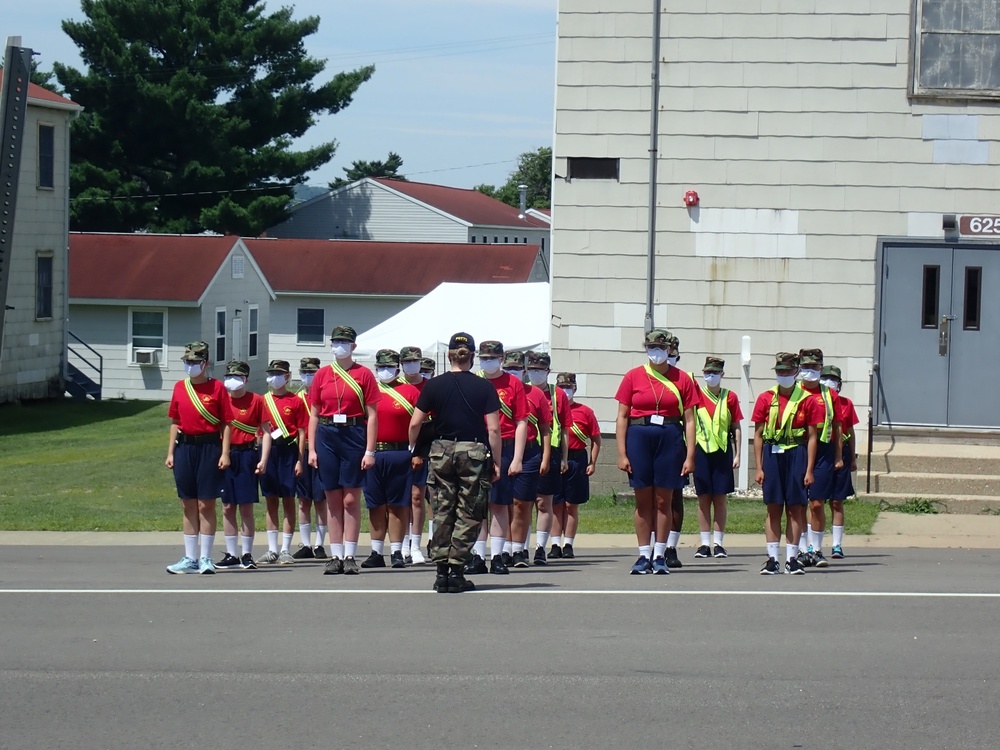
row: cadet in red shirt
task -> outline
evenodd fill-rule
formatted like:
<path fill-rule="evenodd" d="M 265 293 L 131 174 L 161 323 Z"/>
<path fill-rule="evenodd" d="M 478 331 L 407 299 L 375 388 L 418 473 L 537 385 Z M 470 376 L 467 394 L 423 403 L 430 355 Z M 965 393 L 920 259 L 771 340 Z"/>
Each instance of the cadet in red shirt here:
<path fill-rule="evenodd" d="M 348 326 L 337 326 L 331 332 L 331 347 L 335 361 L 315 374 L 310 390 L 311 412 L 308 429 L 309 463 L 318 469 L 327 499 L 332 558 L 325 565 L 324 574 L 359 574 L 360 570 L 355 558 L 360 529 L 360 495 L 364 472 L 374 465 L 376 440 L 378 428 L 377 405 L 381 396 L 372 372 L 353 361 L 352 354 L 356 347 L 356 331 Z"/>
<path fill-rule="evenodd" d="M 683 493 L 683 486 L 689 484 L 686 480 L 681 486 L 673 489 L 668 521 L 669 527 L 665 552 L 665 558 L 668 568 L 674 569 L 684 567 L 679 557 L 677 551 L 684 519 L 685 512 Z M 700 398 L 702 394 L 702 390 L 694 373 L 685 371 L 677 366 L 681 358 L 679 351 L 680 342 L 678 336 L 672 335 L 668 338 L 667 355 L 667 362 L 689 377 L 696 392 Z M 698 407 L 694 408 L 696 428 L 698 423 L 697 419 Z M 657 525 L 661 524 L 660 512 L 658 508 Z M 697 451 L 696 453 L 696 469 L 697 467 Z M 688 480 L 694 475 L 693 471 Z"/>
<path fill-rule="evenodd" d="M 197 341 L 186 345 L 182 359 L 187 378 L 175 384 L 168 410 L 171 423 L 168 449 L 165 465 L 172 470 L 183 509 L 184 555 L 178 562 L 166 568 L 171 574 L 216 573 L 211 557 L 216 529 L 215 500 L 221 496 L 223 475 L 230 462 L 230 423 L 232 418 L 230 399 L 222 383 L 209 377 L 209 350 L 207 342 Z"/>
<path fill-rule="evenodd" d="M 290 552 L 296 515 L 295 499 L 297 480 L 302 474 L 305 455 L 305 435 L 308 427 L 309 413 L 300 397 L 287 389 L 290 379 L 290 364 L 283 360 L 271 360 L 266 371 L 269 391 L 263 398 L 266 415 L 266 428 L 273 442 L 270 460 L 260 482 L 262 492 L 265 496 L 268 552 L 259 562 L 292 565 L 296 560 Z M 279 497 L 282 505 L 283 522 L 281 544 L 278 548 L 278 513 Z"/>
<path fill-rule="evenodd" d="M 328 558 L 324 547 L 327 531 L 328 513 L 325 496 L 317 468 L 311 466 L 306 459 L 302 467 L 302 473 L 297 477 L 296 488 L 298 499 L 299 524 L 301 544 L 292 556 L 294 560 L 307 559 L 322 560 Z M 311 410 L 308 394 L 313 378 L 320 368 L 320 359 L 313 357 L 305 357 L 300 360 L 299 376 L 302 387 L 295 394 L 305 406 L 307 418 Z M 308 457 L 307 426 L 300 434 L 300 439 L 305 446 L 303 457 Z M 316 527 L 315 538 L 311 536 L 312 529 L 311 518 L 313 506 L 316 514 Z"/>
<path fill-rule="evenodd" d="M 857 460 L 855 428 L 859 421 L 853 401 L 841 393 L 842 381 L 840 368 L 833 366 L 825 366 L 822 372 L 821 384 L 825 385 L 838 393 L 838 402 L 840 406 L 840 421 L 842 433 L 843 466 L 835 472 L 834 486 L 831 498 L 832 524 L 832 543 L 831 558 L 842 559 L 845 555 L 842 547 L 844 532 L 844 501 L 855 494 L 851 474 L 857 470 Z"/>
<path fill-rule="evenodd" d="M 222 494 L 224 533 L 226 554 L 215 566 L 220 569 L 253 569 L 257 567 L 252 554 L 255 531 L 254 505 L 258 503 L 258 478 L 264 473 L 271 447 L 271 436 L 266 430 L 262 433 L 258 447 L 258 436 L 265 421 L 264 402 L 258 394 L 247 391 L 246 384 L 251 371 L 248 363 L 234 360 L 228 363 L 224 383 L 230 397 L 232 410 L 230 464 L 224 475 Z M 241 527 L 237 528 L 236 515 L 237 507 L 241 517 Z"/>
<path fill-rule="evenodd" d="M 590 478 L 594 473 L 601 446 L 601 436 L 598 422 L 592 408 L 575 401 L 577 382 L 575 373 L 560 373 L 557 378 L 557 386 L 564 391 L 571 406 L 570 417 L 568 421 L 568 459 L 569 469 L 565 475 L 564 488 L 565 501 L 556 507 L 561 511 L 560 526 L 564 535 L 563 557 L 575 558 L 573 547 L 575 535 L 578 527 L 579 506 L 589 501 Z"/>
<path fill-rule="evenodd" d="M 673 334 L 663 328 L 654 328 L 645 334 L 644 343 L 650 363 L 626 372 L 615 398 L 619 403 L 616 421 L 616 436 L 619 468 L 627 473 L 636 498 L 635 525 L 640 555 L 630 571 L 634 575 L 653 573 L 664 575 L 670 573 L 664 557 L 672 514 L 671 509 L 673 490 L 683 487 L 685 477 L 694 469 L 695 425 L 693 412 L 701 401 L 689 376 L 668 363 L 668 346 Z M 655 530 L 655 546 L 651 555 L 650 538 Z"/>
<path fill-rule="evenodd" d="M 426 488 L 428 473 L 428 463 L 424 461 L 419 470 L 413 472 L 411 495 L 411 507 L 407 533 L 404 537 L 402 551 L 405 562 L 415 564 L 424 564 L 426 560 L 421 549 L 423 529 L 426 517 Z M 405 346 L 400 349 L 399 358 L 401 373 L 400 380 L 416 389 L 419 393 L 427 381 L 422 372 L 422 350 L 415 346 Z M 428 535 L 432 535 L 432 530 L 428 529 Z"/>

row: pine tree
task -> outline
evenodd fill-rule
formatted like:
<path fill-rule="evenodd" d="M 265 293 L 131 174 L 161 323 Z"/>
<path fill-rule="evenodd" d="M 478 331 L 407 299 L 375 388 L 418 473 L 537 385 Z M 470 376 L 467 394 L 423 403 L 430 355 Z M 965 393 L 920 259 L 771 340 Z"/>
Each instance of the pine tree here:
<path fill-rule="evenodd" d="M 407 181 L 405 176 L 399 174 L 399 170 L 402 166 L 403 162 L 402 158 L 394 152 L 389 152 L 386 161 L 377 160 L 367 161 L 361 160 L 353 161 L 350 168 L 342 168 L 345 173 L 345 178 L 337 178 L 329 184 L 329 188 L 333 190 L 366 177 L 377 177 L 403 181 Z"/>

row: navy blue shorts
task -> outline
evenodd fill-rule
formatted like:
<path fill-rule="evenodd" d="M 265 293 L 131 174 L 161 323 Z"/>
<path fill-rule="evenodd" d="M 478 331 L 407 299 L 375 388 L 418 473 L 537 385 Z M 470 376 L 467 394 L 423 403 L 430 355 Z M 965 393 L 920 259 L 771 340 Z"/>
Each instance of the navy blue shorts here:
<path fill-rule="evenodd" d="M 256 474 L 256 467 L 260 459 L 259 449 L 249 450 L 231 450 L 230 455 L 230 466 L 223 474 L 223 484 L 221 492 L 221 499 L 224 504 L 234 504 L 238 505 L 255 503 L 259 503 L 258 486 L 258 478 Z"/>
<path fill-rule="evenodd" d="M 686 455 L 686 448 L 684 440 L 684 428 L 682 424 L 667 423 L 663 425 L 629 425 L 626 434 L 626 454 L 630 462 L 632 470 L 629 480 L 630 487 L 634 488 L 657 487 L 667 489 L 681 489 L 688 481 L 681 473 Z"/>
<path fill-rule="evenodd" d="M 556 495 L 562 491 L 562 475 L 560 474 L 561 454 L 561 448 L 551 447 L 550 467 L 549 472 L 543 476 L 540 475 L 537 490 L 537 494 L 542 495 Z"/>
<path fill-rule="evenodd" d="M 210 499 L 218 499 L 221 495 L 224 472 L 219 470 L 218 463 L 221 457 L 221 441 L 205 444 L 180 443 L 175 445 L 173 470 L 178 496 L 181 500 Z"/>
<path fill-rule="evenodd" d="M 512 478 L 512 495 L 515 500 L 533 503 L 537 500 L 542 452 L 541 447 L 535 442 L 528 442 L 525 446 L 521 473 Z"/>
<path fill-rule="evenodd" d="M 418 487 L 426 487 L 429 470 L 429 461 L 425 458 L 420 470 L 412 472 L 413 478 L 412 485 Z"/>
<path fill-rule="evenodd" d="M 834 447 L 832 443 L 818 442 L 816 463 L 813 470 L 814 484 L 808 488 L 808 496 L 813 499 L 820 500 L 829 500 L 833 495 L 835 473 L 834 454 Z"/>
<path fill-rule="evenodd" d="M 286 444 L 272 443 L 268 461 L 265 472 L 260 478 L 261 493 L 266 497 L 295 497 L 297 485 L 294 469 L 299 455 L 299 444 Z"/>
<path fill-rule="evenodd" d="M 411 455 L 408 449 L 381 451 L 376 452 L 374 467 L 364 472 L 363 492 L 367 509 L 371 509 L 386 505 L 397 507 L 409 506 L 411 499 L 412 476 L 411 463 Z"/>
<path fill-rule="evenodd" d="M 735 485 L 733 469 L 733 451 L 731 446 L 725 451 L 718 451 L 711 453 L 706 453 L 700 446 L 696 446 L 695 457 L 694 483 L 696 494 L 700 496 L 729 494 L 735 491 Z"/>
<path fill-rule="evenodd" d="M 509 467 L 512 460 L 514 450 L 513 443 L 513 439 L 502 446 L 501 457 L 501 466 L 500 477 L 497 482 L 493 483 L 490 496 L 490 503 L 498 505 L 509 506 L 513 505 L 513 486 L 512 479 L 508 474 Z"/>
<path fill-rule="evenodd" d="M 574 505 L 580 505 L 585 503 L 589 500 L 590 478 L 585 472 L 589 464 L 589 452 L 585 449 L 579 450 L 570 450 L 568 459 L 569 469 L 564 476 L 564 501 Z"/>
<path fill-rule="evenodd" d="M 834 477 L 833 489 L 829 499 L 834 500 L 842 501 L 854 496 L 856 493 L 853 484 L 853 479 L 850 464 L 849 456 L 845 456 L 845 464 L 843 468 L 835 472 Z M 847 448 L 845 443 L 845 454 Z"/>
<path fill-rule="evenodd" d="M 804 479 L 807 457 L 805 445 L 799 445 L 782 453 L 776 454 L 771 452 L 771 445 L 765 444 L 763 448 L 763 469 L 765 477 L 763 487 L 763 497 L 765 504 L 775 504 L 789 506 L 807 505 L 807 497 L 804 485 Z"/>
<path fill-rule="evenodd" d="M 331 491 L 347 488 L 360 488 L 363 484 L 363 471 L 360 466 L 366 449 L 367 425 L 347 425 L 341 426 L 319 424 L 317 431 L 317 444 L 316 449 L 318 460 L 320 481 L 324 490 Z"/>
<path fill-rule="evenodd" d="M 318 468 L 317 470 L 305 462 L 302 468 L 302 474 L 296 479 L 296 495 L 301 500 L 316 502 L 321 502 L 325 501 L 325 494 L 319 476 Z"/>

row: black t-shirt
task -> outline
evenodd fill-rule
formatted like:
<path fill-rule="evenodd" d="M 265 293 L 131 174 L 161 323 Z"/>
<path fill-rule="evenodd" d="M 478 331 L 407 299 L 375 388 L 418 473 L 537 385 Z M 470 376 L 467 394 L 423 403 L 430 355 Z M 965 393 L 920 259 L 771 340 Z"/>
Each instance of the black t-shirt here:
<path fill-rule="evenodd" d="M 484 415 L 500 410 L 500 401 L 495 387 L 487 380 L 468 371 L 444 373 L 427 381 L 417 401 L 416 408 L 432 415 L 435 438 L 469 441 L 477 440 L 488 445 L 488 436 Z"/>

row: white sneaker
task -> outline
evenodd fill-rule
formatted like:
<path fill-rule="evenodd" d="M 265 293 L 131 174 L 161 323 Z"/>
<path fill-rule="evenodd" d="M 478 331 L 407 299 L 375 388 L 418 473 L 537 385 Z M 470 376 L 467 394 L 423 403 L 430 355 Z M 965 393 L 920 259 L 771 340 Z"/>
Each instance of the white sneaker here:
<path fill-rule="evenodd" d="M 426 559 L 423 553 L 418 546 L 411 546 L 410 552 L 412 559 L 412 564 L 417 565 L 421 565 L 426 563 Z"/>

